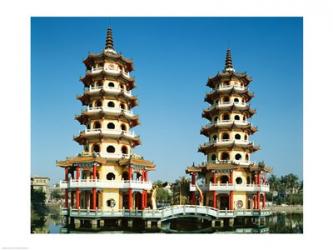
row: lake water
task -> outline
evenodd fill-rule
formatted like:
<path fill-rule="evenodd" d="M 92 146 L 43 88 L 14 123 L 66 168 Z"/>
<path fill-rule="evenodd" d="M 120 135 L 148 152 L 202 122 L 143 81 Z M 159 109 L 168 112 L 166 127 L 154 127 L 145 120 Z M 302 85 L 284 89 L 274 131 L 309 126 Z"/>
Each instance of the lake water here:
<path fill-rule="evenodd" d="M 303 214 L 296 213 L 292 214 L 279 213 L 273 215 L 269 217 L 265 225 L 257 226 L 248 226 L 236 225 L 231 228 L 226 227 L 218 230 L 210 228 L 207 228 L 201 232 L 214 233 L 280 233 L 294 233 L 298 234 L 303 233 Z M 45 220 L 34 223 L 31 229 L 33 233 L 48 233 L 52 234 L 65 233 L 152 233 L 151 231 L 126 231 L 122 229 L 117 229 L 96 231 L 84 230 L 76 231 L 78 230 L 69 229 L 61 222 L 61 218 L 58 216 L 48 216 Z M 181 227 L 179 227 L 172 231 L 174 233 L 192 233 L 190 232 L 184 232 Z M 155 231 L 154 233 L 162 233 L 159 231 Z"/>

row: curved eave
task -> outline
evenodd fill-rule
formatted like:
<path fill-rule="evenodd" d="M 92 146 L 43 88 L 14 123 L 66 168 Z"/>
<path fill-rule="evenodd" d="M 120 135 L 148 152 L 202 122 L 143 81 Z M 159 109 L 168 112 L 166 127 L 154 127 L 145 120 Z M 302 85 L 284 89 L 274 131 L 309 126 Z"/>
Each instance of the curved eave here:
<path fill-rule="evenodd" d="M 79 115 L 77 115 L 76 114 L 75 119 L 80 122 L 81 125 L 86 125 L 89 120 L 92 119 L 100 119 L 104 117 L 105 118 L 115 118 L 115 119 L 119 118 L 120 120 L 122 119 L 128 122 L 131 128 L 132 128 L 140 124 L 139 119 L 137 115 L 133 117 L 128 117 L 123 114 L 109 114 L 102 111 L 94 113 L 84 112 Z"/>
<path fill-rule="evenodd" d="M 218 84 L 223 81 L 230 81 L 234 79 L 238 79 L 240 81 L 246 86 L 252 81 L 252 78 L 245 73 L 241 73 L 233 72 L 227 71 L 229 72 L 220 72 L 215 76 L 211 78 L 209 78 L 206 85 L 209 87 L 213 88 Z"/>
<path fill-rule="evenodd" d="M 204 110 L 202 114 L 202 117 L 208 119 L 208 120 L 213 116 L 219 113 L 219 111 L 224 112 L 231 112 L 235 111 L 245 114 L 249 117 L 253 116 L 256 112 L 256 110 L 255 109 L 251 109 L 250 106 L 247 105 L 246 107 L 238 107 L 234 105 L 233 105 L 229 107 L 214 107 L 214 108 L 209 110 L 207 109 Z"/>
<path fill-rule="evenodd" d="M 132 165 L 142 167 L 146 169 L 147 170 L 154 170 L 156 169 L 156 165 L 151 161 L 143 159 L 137 158 L 130 157 L 132 158 L 128 159 L 123 159 L 119 160 L 119 165 L 122 166 L 130 166 Z"/>
<path fill-rule="evenodd" d="M 117 73 L 110 73 L 106 71 L 103 70 L 98 73 L 88 73 L 83 77 L 80 78 L 80 81 L 83 83 L 85 87 L 89 87 L 94 80 L 105 79 L 116 80 L 120 81 L 119 80 L 126 85 L 128 90 L 132 90 L 135 86 L 135 80 L 132 78 L 128 78 L 124 76 L 121 72 Z"/>
<path fill-rule="evenodd" d="M 110 52 L 106 52 L 104 51 L 102 52 L 97 54 L 93 53 L 90 53 L 88 56 L 83 62 L 86 66 L 93 66 L 96 60 L 100 60 L 104 61 L 107 60 L 111 60 L 117 62 L 119 62 L 126 67 L 128 71 L 133 71 L 134 69 L 133 65 L 133 61 L 129 59 L 122 56 L 122 55 Z"/>
<path fill-rule="evenodd" d="M 235 143 L 231 143 L 231 145 L 227 145 L 219 144 L 221 145 L 216 144 L 204 145 L 200 145 L 198 149 L 198 152 L 201 152 L 205 154 L 212 151 L 213 150 L 220 149 L 224 149 L 229 151 L 231 150 L 240 149 L 244 149 L 248 151 L 249 153 L 253 153 L 259 150 L 260 146 L 252 144 L 254 143 L 246 144 L 238 144 L 234 142 Z"/>
<path fill-rule="evenodd" d="M 250 166 L 250 170 L 253 171 L 261 171 L 269 173 L 272 173 L 273 168 L 269 166 L 261 166 L 257 164 L 252 164 L 254 165 Z"/>
<path fill-rule="evenodd" d="M 201 173 L 205 171 L 205 167 L 203 166 L 190 166 L 186 168 L 185 173 L 188 174 L 197 173 Z"/>
<path fill-rule="evenodd" d="M 133 147 L 137 146 L 141 144 L 141 141 L 139 136 L 133 137 L 135 138 L 124 135 L 114 135 L 102 133 L 95 134 L 93 135 L 89 135 L 84 133 L 80 133 L 80 135 L 76 136 L 73 137 L 73 141 L 74 140 L 81 145 L 85 145 L 87 141 L 91 140 L 92 139 L 109 139 L 129 141 L 131 146 Z"/>
<path fill-rule="evenodd" d="M 241 91 L 236 91 L 233 87 L 232 89 L 224 91 L 225 90 L 216 90 L 213 92 L 207 94 L 204 100 L 204 101 L 210 103 L 208 104 L 213 104 L 214 100 L 216 100 L 216 98 L 218 98 L 226 94 L 230 95 L 233 94 L 237 94 L 245 99 L 245 102 L 249 102 L 254 96 L 255 95 L 251 92 L 247 90 Z"/>
<path fill-rule="evenodd" d="M 56 161 L 56 165 L 59 167 L 70 167 L 74 165 L 72 164 L 87 163 L 91 163 L 91 162 L 98 165 L 102 165 L 106 163 L 106 159 L 100 157 L 88 156 L 77 156 L 73 157 L 70 157 L 65 160 Z"/>
<path fill-rule="evenodd" d="M 112 97 L 121 98 L 124 100 L 128 101 L 129 105 L 130 103 L 130 108 L 132 108 L 138 106 L 138 101 L 136 97 L 134 96 L 129 96 L 124 93 L 125 92 L 115 93 L 109 93 L 103 90 L 98 91 L 100 92 L 85 92 L 83 95 L 77 96 L 77 99 L 81 101 L 82 105 L 89 105 L 89 104 L 91 101 L 91 97 L 95 96 L 104 97 Z"/>
<path fill-rule="evenodd" d="M 250 123 L 246 125 L 238 125 L 234 123 L 230 124 L 230 125 L 228 124 L 223 126 L 214 124 L 213 126 L 207 127 L 205 129 L 205 127 L 201 129 L 200 134 L 207 136 L 213 132 L 217 131 L 220 129 L 227 129 L 231 130 L 234 129 L 238 129 L 244 131 L 245 131 L 250 135 L 255 133 L 259 129 L 256 127 L 251 125 Z"/>

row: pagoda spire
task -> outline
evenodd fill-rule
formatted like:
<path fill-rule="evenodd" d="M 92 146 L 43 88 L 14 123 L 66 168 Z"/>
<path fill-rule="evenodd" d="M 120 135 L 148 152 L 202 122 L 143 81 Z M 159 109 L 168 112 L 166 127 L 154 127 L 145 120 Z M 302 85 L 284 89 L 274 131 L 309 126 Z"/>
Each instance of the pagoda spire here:
<path fill-rule="evenodd" d="M 107 30 L 106 42 L 105 49 L 110 49 L 114 50 L 113 46 L 112 31 L 111 27 L 110 26 Z"/>
<path fill-rule="evenodd" d="M 228 48 L 226 54 L 225 65 L 224 72 L 229 71 L 235 72 L 233 71 L 235 71 L 233 67 L 231 54 L 231 50 L 232 49 Z"/>

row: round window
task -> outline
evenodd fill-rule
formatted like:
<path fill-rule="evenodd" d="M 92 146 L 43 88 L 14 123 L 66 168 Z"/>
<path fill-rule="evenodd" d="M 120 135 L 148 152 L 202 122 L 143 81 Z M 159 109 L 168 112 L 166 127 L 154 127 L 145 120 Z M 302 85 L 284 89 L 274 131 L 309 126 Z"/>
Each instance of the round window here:
<path fill-rule="evenodd" d="M 237 177 L 236 180 L 237 185 L 238 184 L 242 184 L 242 178 L 241 177 Z"/>
<path fill-rule="evenodd" d="M 239 209 L 243 207 L 243 201 L 242 200 L 238 200 L 236 204 L 237 205 L 237 209 L 238 207 Z"/>
<path fill-rule="evenodd" d="M 242 158 L 241 154 L 236 154 L 235 157 L 236 160 L 240 160 Z"/>
<path fill-rule="evenodd" d="M 110 153 L 114 153 L 115 152 L 115 148 L 112 146 L 108 146 L 107 148 L 107 152 Z"/>
<path fill-rule="evenodd" d="M 115 207 L 116 203 L 117 202 L 113 199 L 109 199 L 108 201 L 107 199 L 107 206 L 112 207 L 112 208 Z"/>
<path fill-rule="evenodd" d="M 115 129 L 115 124 L 111 122 L 107 124 L 107 128 L 110 129 Z"/>

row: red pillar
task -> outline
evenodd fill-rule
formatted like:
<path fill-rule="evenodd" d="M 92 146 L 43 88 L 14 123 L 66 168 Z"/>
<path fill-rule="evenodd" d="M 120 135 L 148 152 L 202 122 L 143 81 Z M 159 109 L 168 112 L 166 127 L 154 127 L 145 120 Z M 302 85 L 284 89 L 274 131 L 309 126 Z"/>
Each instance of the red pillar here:
<path fill-rule="evenodd" d="M 66 187 L 65 192 L 65 208 L 68 208 L 68 190 Z M 65 168 L 65 181 L 68 181 L 68 168 Z"/>
<path fill-rule="evenodd" d="M 230 191 L 229 196 L 229 210 L 233 210 L 234 209 L 233 204 L 233 195 L 234 191 Z"/>
<path fill-rule="evenodd" d="M 132 189 L 130 188 L 129 187 L 128 194 L 128 208 L 131 209 L 132 209 L 133 205 Z M 133 167 L 129 166 L 129 179 L 131 182 L 132 178 L 132 168 Z"/>
<path fill-rule="evenodd" d="M 72 191 L 71 194 L 71 208 L 74 208 L 74 193 L 76 192 Z"/>
<path fill-rule="evenodd" d="M 76 209 L 79 209 L 80 207 L 80 191 L 78 187 L 76 190 Z M 78 181 L 80 177 L 80 167 L 76 167 L 76 180 Z"/>
<path fill-rule="evenodd" d="M 197 203 L 195 199 L 195 191 L 192 191 L 191 194 L 191 205 L 195 205 Z M 191 173 L 191 185 L 194 186 L 195 184 L 195 180 L 196 182 L 195 177 L 195 173 Z"/>
<path fill-rule="evenodd" d="M 257 200 L 257 209 L 260 209 L 260 192 L 257 192 L 257 198 L 256 196 Z"/>
<path fill-rule="evenodd" d="M 230 191 L 229 196 L 229 210 L 233 210 L 234 209 L 233 204 L 233 197 L 234 191 Z M 231 170 L 230 177 L 230 184 L 233 184 L 233 173 Z"/>
<path fill-rule="evenodd" d="M 96 210 L 96 188 L 92 188 L 92 209 L 95 210 Z M 97 178 L 97 172 L 96 165 L 94 165 L 93 168 L 93 180 L 96 180 Z"/>
<path fill-rule="evenodd" d="M 266 193 L 263 193 L 263 203 L 262 207 L 265 208 L 266 208 Z"/>
<path fill-rule="evenodd" d="M 216 191 L 213 191 L 213 207 L 216 208 L 217 208 Z M 216 175 L 217 174 L 213 173 L 213 184 L 217 183 L 216 182 Z"/>

